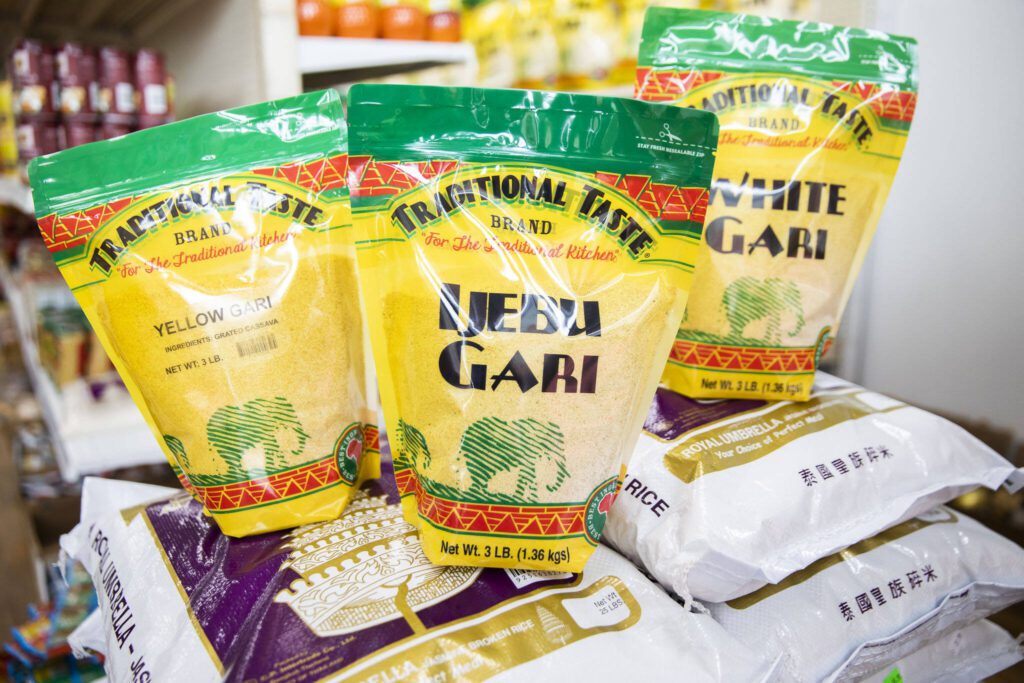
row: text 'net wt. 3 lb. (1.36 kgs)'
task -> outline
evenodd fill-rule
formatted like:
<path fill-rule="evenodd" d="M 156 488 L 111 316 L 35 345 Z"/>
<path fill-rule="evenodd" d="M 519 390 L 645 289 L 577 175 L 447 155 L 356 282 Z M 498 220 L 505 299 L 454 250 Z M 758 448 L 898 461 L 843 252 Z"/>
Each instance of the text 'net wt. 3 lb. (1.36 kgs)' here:
<path fill-rule="evenodd" d="M 408 520 L 419 526 L 427 556 L 437 563 L 580 571 L 596 545 L 681 318 L 698 249 L 718 129 L 709 113 L 621 99 L 522 91 L 362 85 L 350 93 L 351 181 L 360 273 L 395 473 Z"/>
<path fill-rule="evenodd" d="M 670 388 L 688 396 L 808 400 L 819 361 L 830 345 L 882 211 L 906 141 L 917 100 L 916 44 L 912 39 L 866 30 L 733 14 L 653 8 L 646 15 L 637 76 L 637 97 L 716 113 L 722 132 L 704 238 L 688 306 L 663 379 Z"/>
<path fill-rule="evenodd" d="M 337 517 L 364 476 L 376 476 L 375 429 L 367 429 L 363 336 L 346 174 L 345 124 L 338 95 L 329 90 L 203 116 L 37 159 L 29 169 L 40 228 L 46 245 L 181 480 L 228 535 L 241 536 Z"/>

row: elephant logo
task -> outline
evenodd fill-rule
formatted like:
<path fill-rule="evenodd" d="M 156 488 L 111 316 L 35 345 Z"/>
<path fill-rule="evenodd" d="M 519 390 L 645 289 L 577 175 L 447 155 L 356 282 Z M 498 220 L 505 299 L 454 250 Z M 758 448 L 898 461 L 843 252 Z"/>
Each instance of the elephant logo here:
<path fill-rule="evenodd" d="M 404 469 L 413 468 L 420 474 L 431 465 L 432 457 L 424 435 L 419 430 L 402 420 L 399 420 L 397 437 L 398 449 L 394 456 L 394 464 L 397 469 Z"/>
<path fill-rule="evenodd" d="M 730 328 L 729 339 L 730 343 L 756 342 L 771 346 L 781 345 L 783 332 L 791 339 L 801 332 L 805 324 L 801 294 L 799 289 L 793 282 L 777 278 L 760 279 L 746 275 L 734 281 L 726 288 L 721 302 Z M 792 329 L 784 331 L 784 324 L 792 319 Z M 757 330 L 750 335 L 752 326 Z"/>
<path fill-rule="evenodd" d="M 174 436 L 164 434 L 163 439 L 168 449 L 174 457 L 180 468 L 187 469 L 191 466 L 184 446 L 180 439 Z"/>
<path fill-rule="evenodd" d="M 309 436 L 304 430 L 292 404 L 282 396 L 270 399 L 255 399 L 240 406 L 225 406 L 214 412 L 207 423 L 207 438 L 220 457 L 228 466 L 229 474 L 239 477 L 250 477 L 257 474 L 271 474 L 298 464 Z"/>
<path fill-rule="evenodd" d="M 551 422 L 542 422 L 531 418 L 506 421 L 496 417 L 487 417 L 472 423 L 463 434 L 459 454 L 468 475 L 469 485 L 465 490 L 434 481 L 426 474 L 433 460 L 424 435 L 405 421 L 399 421 L 394 461 L 396 469 L 414 469 L 422 485 L 432 494 L 455 500 L 463 500 L 468 494 L 475 501 L 490 503 L 538 503 L 542 489 L 549 494 L 557 492 L 569 477 L 564 450 L 564 437 L 559 426 Z"/>
<path fill-rule="evenodd" d="M 458 500 L 462 492 L 456 487 L 435 481 L 429 476 L 428 472 L 432 462 L 432 456 L 425 437 L 419 430 L 403 420 L 399 420 L 396 438 L 391 441 L 395 446 L 392 452 L 395 470 L 413 469 L 421 485 L 433 495 L 439 495 L 451 500 Z"/>
<path fill-rule="evenodd" d="M 478 499 L 488 502 L 538 503 L 541 486 L 548 494 L 556 492 L 569 477 L 564 450 L 564 438 L 559 426 L 552 422 L 542 422 L 531 418 L 506 421 L 496 417 L 487 417 L 472 423 L 463 434 L 460 453 L 464 460 L 471 482 L 469 493 Z"/>

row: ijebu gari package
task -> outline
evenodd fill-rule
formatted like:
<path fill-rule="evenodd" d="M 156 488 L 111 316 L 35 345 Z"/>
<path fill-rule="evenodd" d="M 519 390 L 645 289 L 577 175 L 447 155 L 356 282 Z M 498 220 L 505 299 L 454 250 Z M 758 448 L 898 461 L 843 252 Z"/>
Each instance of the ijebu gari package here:
<path fill-rule="evenodd" d="M 715 112 L 721 122 L 720 153 L 712 188 L 706 229 L 692 292 L 663 380 L 674 390 L 692 397 L 808 399 L 820 357 L 827 351 L 876 227 L 904 147 L 916 103 L 916 42 L 876 31 L 721 13 L 653 8 L 646 15 L 637 76 L 638 98 Z"/>
<path fill-rule="evenodd" d="M 376 476 L 376 456 L 362 458 L 366 415 L 364 350 L 346 178 L 345 127 L 337 94 L 326 91 L 204 116 L 39 158 L 29 168 L 40 231 L 50 252 L 183 483 L 229 535 L 240 536 L 336 517 L 343 509 L 363 476 Z"/>
<path fill-rule="evenodd" d="M 395 472 L 407 519 L 420 527 L 427 556 L 436 563 L 580 571 L 596 545 L 661 372 L 685 302 L 700 236 L 717 134 L 715 118 L 706 113 L 621 99 L 521 91 L 362 85 L 351 89 L 349 112 L 352 155 L 350 173 L 360 272 Z"/>

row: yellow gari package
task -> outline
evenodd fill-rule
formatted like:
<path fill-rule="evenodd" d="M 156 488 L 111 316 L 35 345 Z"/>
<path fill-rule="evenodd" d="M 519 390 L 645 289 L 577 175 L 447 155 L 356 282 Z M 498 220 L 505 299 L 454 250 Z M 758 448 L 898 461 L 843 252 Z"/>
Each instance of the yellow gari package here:
<path fill-rule="evenodd" d="M 638 98 L 713 112 L 721 121 L 720 154 L 712 186 L 707 225 L 688 307 L 663 378 L 670 388 L 689 396 L 807 400 L 820 358 L 830 345 L 877 224 L 905 144 L 916 103 L 916 42 L 876 31 L 721 13 L 653 8 L 646 15 L 637 74 Z"/>
<path fill-rule="evenodd" d="M 365 477 L 377 475 L 376 430 L 367 425 L 365 360 L 347 184 L 346 132 L 338 95 L 327 91 L 211 114 L 38 158 L 28 168 L 42 238 L 181 480 L 228 536 L 243 536 L 337 517 Z"/>
<path fill-rule="evenodd" d="M 597 543 L 655 390 L 683 310 L 699 245 L 718 128 L 712 114 L 630 100 L 528 91 L 358 85 L 349 92 L 350 177 L 360 273 L 395 476 L 407 520 L 420 527 L 425 553 L 434 563 L 580 571 Z"/>

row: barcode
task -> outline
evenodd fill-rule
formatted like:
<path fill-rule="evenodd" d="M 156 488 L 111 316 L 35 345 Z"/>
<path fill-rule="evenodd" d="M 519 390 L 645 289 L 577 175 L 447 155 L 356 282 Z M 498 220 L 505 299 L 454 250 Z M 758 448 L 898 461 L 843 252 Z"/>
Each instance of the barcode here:
<path fill-rule="evenodd" d="M 525 570 L 506 568 L 505 570 L 510 579 L 517 588 L 522 588 L 531 584 L 550 580 L 565 579 L 573 577 L 571 573 L 548 570 Z"/>
<path fill-rule="evenodd" d="M 238 352 L 240 357 L 246 357 L 252 355 L 265 353 L 273 350 L 277 348 L 277 343 L 274 335 L 267 335 L 236 343 Z"/>

